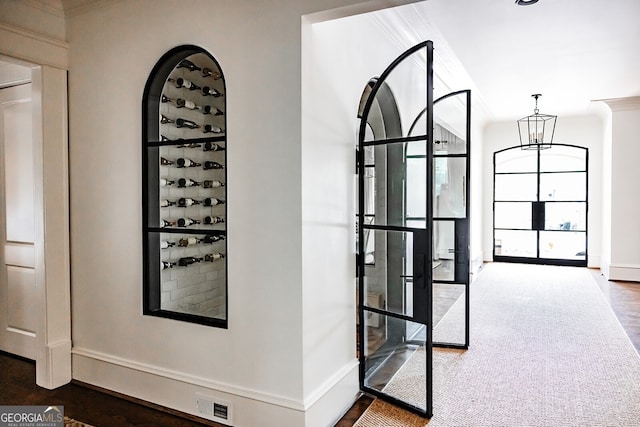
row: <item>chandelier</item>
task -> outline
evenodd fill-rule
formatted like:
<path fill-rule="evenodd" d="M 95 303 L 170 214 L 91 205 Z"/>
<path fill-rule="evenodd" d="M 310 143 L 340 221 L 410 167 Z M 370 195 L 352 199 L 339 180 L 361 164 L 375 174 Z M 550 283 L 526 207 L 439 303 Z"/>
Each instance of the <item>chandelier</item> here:
<path fill-rule="evenodd" d="M 534 114 L 530 115 L 518 120 L 518 126 L 521 145 L 521 149 L 530 149 L 537 150 L 551 148 L 557 116 L 539 113 L 538 104 L 538 98 L 542 96 L 541 94 L 533 94 L 532 96 L 535 100 Z"/>

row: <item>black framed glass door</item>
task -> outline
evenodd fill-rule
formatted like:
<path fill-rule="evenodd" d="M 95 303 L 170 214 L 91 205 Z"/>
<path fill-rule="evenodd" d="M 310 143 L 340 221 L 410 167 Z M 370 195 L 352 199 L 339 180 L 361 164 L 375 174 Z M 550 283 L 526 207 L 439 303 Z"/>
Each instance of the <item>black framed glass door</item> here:
<path fill-rule="evenodd" d="M 470 179 L 470 140 L 471 90 L 463 90 L 444 95 L 434 101 L 433 132 L 434 136 L 431 167 L 425 170 L 424 161 L 428 153 L 420 151 L 420 146 L 409 146 L 407 150 L 407 175 L 405 183 L 406 201 L 405 216 L 406 224 L 415 227 L 426 227 L 425 204 L 417 200 L 420 194 L 427 194 L 424 177 L 428 169 L 432 172 L 433 216 L 433 246 L 431 263 L 432 273 L 432 308 L 433 346 L 466 349 L 469 345 L 470 223 L 469 219 L 470 211 L 469 197 Z M 410 134 L 424 126 L 425 111 L 412 124 Z"/>
<path fill-rule="evenodd" d="M 428 41 L 413 47 L 401 55 L 377 78 L 369 82 L 361 103 L 358 152 L 359 195 L 358 230 L 358 268 L 360 375 L 361 389 L 382 399 L 426 417 L 432 416 L 432 336 L 431 331 L 432 283 L 433 197 L 432 193 L 433 133 L 426 130 L 433 128 L 433 44 Z M 421 162 L 426 193 L 409 195 L 405 192 L 407 175 L 407 152 L 412 150 L 425 152 Z M 426 215 L 420 227 L 407 223 L 405 207 L 407 203 L 423 203 Z M 424 125 L 411 136 L 407 130 L 424 109 Z"/>
<path fill-rule="evenodd" d="M 566 144 L 554 144 L 549 150 L 523 150 L 518 146 L 499 151 L 494 153 L 494 200 L 493 204 L 494 242 L 493 261 L 534 263 L 560 265 L 587 266 L 588 254 L 588 148 Z"/>

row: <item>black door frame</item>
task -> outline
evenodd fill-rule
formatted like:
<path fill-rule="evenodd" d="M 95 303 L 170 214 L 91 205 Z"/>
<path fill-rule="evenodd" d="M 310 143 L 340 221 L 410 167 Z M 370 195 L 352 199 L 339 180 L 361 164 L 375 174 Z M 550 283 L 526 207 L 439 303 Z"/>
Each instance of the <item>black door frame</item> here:
<path fill-rule="evenodd" d="M 492 202 L 493 224 L 492 232 L 493 238 L 493 260 L 496 262 L 504 262 L 534 264 L 568 266 L 586 267 L 588 263 L 588 245 L 589 179 L 589 149 L 585 147 L 569 144 L 554 143 L 549 150 L 553 150 L 553 147 L 569 147 L 584 150 L 585 156 L 585 165 L 584 170 L 569 170 L 561 172 L 576 172 L 585 173 L 585 195 L 584 200 L 577 200 L 574 202 L 583 202 L 586 204 L 585 215 L 585 254 L 584 259 L 574 259 L 544 258 L 540 256 L 540 232 L 545 230 L 545 213 L 546 203 L 553 203 L 540 200 L 540 178 L 542 173 L 546 173 L 540 171 L 541 161 L 541 153 L 546 150 L 536 150 L 537 158 L 536 182 L 537 188 L 537 201 L 512 201 L 512 202 L 531 203 L 532 207 L 532 224 L 530 229 L 516 229 L 520 230 L 536 231 L 536 257 L 519 257 L 496 254 L 496 175 L 516 175 L 522 172 L 496 172 L 496 158 L 498 154 L 511 150 L 520 150 L 521 146 L 515 146 L 499 150 L 493 153 L 493 198 Z M 497 202 L 511 202 L 506 200 L 501 200 Z M 500 231 L 505 228 L 499 228 Z M 560 230 L 552 230 L 560 232 Z"/>
<path fill-rule="evenodd" d="M 427 129 L 433 129 L 433 42 L 425 41 L 407 50 L 389 65 L 379 78 L 371 81 L 370 92 L 366 94 L 366 102 L 361 110 L 358 136 L 357 167 L 359 176 L 358 245 L 357 267 L 359 280 L 359 290 L 358 313 L 359 317 L 360 379 L 360 389 L 404 409 L 428 418 L 432 417 L 432 338 L 431 334 L 432 302 L 431 288 L 432 278 L 432 247 L 433 233 L 432 178 L 431 167 L 433 160 L 433 135 Z M 428 171 L 426 175 L 428 194 L 426 199 L 427 225 L 426 229 L 419 229 L 394 225 L 367 224 L 364 216 L 365 196 L 365 147 L 411 142 L 425 140 L 427 148 L 426 166 Z M 366 364 L 365 336 L 367 332 L 364 319 L 368 313 L 377 314 L 401 321 L 417 322 L 426 326 L 428 332 L 424 344 L 426 355 L 426 397 L 426 408 L 420 408 L 370 387 L 365 384 Z M 409 316 L 381 308 L 367 307 L 365 296 L 366 290 L 362 279 L 365 271 L 365 230 L 395 231 L 410 233 L 414 236 L 413 276 L 413 289 L 414 295 L 413 314 Z M 426 63 L 425 78 L 426 82 L 426 134 L 412 137 L 403 137 L 400 128 L 389 133 L 390 128 L 385 117 L 385 135 L 374 135 L 374 141 L 365 141 L 365 137 L 368 118 L 378 92 L 384 93 L 388 88 L 385 81 L 391 72 L 402 62 L 417 51 L 426 48 Z M 400 153 L 391 153 L 403 164 L 404 150 Z M 390 104 L 395 104 L 395 100 L 390 100 Z M 386 107 L 392 109 L 396 106 Z M 397 110 L 395 116 L 399 117 Z"/>

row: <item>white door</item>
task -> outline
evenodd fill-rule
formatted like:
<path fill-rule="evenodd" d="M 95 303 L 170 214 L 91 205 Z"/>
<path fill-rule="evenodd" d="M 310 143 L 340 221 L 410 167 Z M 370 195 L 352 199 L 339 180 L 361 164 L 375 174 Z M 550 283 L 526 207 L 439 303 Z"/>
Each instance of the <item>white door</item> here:
<path fill-rule="evenodd" d="M 36 311 L 34 302 L 36 297 L 35 289 L 34 216 L 34 166 L 32 136 L 32 120 L 31 83 L 0 90 L 0 350 L 9 352 L 31 359 L 36 358 Z"/>

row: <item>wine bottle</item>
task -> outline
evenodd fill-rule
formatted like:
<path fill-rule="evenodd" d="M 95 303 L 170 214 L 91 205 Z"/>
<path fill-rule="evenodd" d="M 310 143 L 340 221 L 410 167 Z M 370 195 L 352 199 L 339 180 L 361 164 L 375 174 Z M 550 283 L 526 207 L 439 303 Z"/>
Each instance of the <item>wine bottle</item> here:
<path fill-rule="evenodd" d="M 198 167 L 202 165 L 201 163 L 194 162 L 194 161 L 187 158 L 179 158 L 176 160 L 176 164 L 178 168 Z"/>
<path fill-rule="evenodd" d="M 185 108 L 193 110 L 197 110 L 201 108 L 201 107 L 196 105 L 193 101 L 187 100 L 180 98 L 179 97 L 176 101 L 177 108 Z"/>
<path fill-rule="evenodd" d="M 203 240 L 196 238 L 198 237 L 188 237 L 186 238 L 182 238 L 178 241 L 178 245 L 181 247 L 185 247 L 195 245 L 201 242 Z"/>
<path fill-rule="evenodd" d="M 204 219 L 204 224 L 212 225 L 213 224 L 222 223 L 224 222 L 224 218 L 217 216 L 206 216 Z"/>
<path fill-rule="evenodd" d="M 188 266 L 195 263 L 199 262 L 203 259 L 199 258 L 193 257 L 183 257 L 178 260 L 178 265 L 181 266 Z"/>
<path fill-rule="evenodd" d="M 174 101 L 173 99 L 168 97 L 163 94 L 161 97 L 161 102 L 164 103 L 169 103 Z"/>
<path fill-rule="evenodd" d="M 166 261 L 162 261 L 161 265 L 161 269 L 163 270 L 165 269 L 172 268 L 177 264 L 170 262 Z"/>
<path fill-rule="evenodd" d="M 181 198 L 179 199 L 178 200 L 178 206 L 181 207 L 188 207 L 201 204 L 201 202 L 193 199 L 191 198 Z"/>
<path fill-rule="evenodd" d="M 221 74 L 208 68 L 204 68 L 203 67 L 202 72 L 203 77 L 211 77 L 215 80 L 217 80 L 221 78 L 222 77 Z"/>
<path fill-rule="evenodd" d="M 214 88 L 208 86 L 204 86 L 202 89 L 202 92 L 203 96 L 207 96 L 218 97 L 222 96 L 222 93 L 221 93 L 217 90 Z"/>
<path fill-rule="evenodd" d="M 200 128 L 200 125 L 199 125 L 194 122 L 193 121 L 180 118 L 179 118 L 175 120 L 176 126 L 176 127 L 180 128 L 184 127 L 192 129 Z"/>
<path fill-rule="evenodd" d="M 202 67 L 199 67 L 192 62 L 186 59 L 184 59 L 175 67 L 178 68 L 186 68 L 190 71 L 200 71 Z"/>
<path fill-rule="evenodd" d="M 218 169 L 222 169 L 225 167 L 219 163 L 214 161 L 205 161 L 203 167 L 204 170 Z"/>
<path fill-rule="evenodd" d="M 208 124 L 204 126 L 203 134 L 204 133 L 222 133 L 224 132 L 222 128 L 212 125 Z"/>
<path fill-rule="evenodd" d="M 177 226 L 180 227 L 187 227 L 193 225 L 200 224 L 200 222 L 201 221 L 190 218 L 179 218 L 177 221 Z"/>
<path fill-rule="evenodd" d="M 223 112 L 223 111 L 216 107 L 214 106 L 206 105 L 202 107 L 202 113 L 208 115 L 213 115 L 217 116 L 225 114 Z"/>
<path fill-rule="evenodd" d="M 203 147 L 203 151 L 222 151 L 226 149 L 222 146 L 214 142 L 206 142 Z"/>
<path fill-rule="evenodd" d="M 174 221 L 169 221 L 162 219 L 160 222 L 160 227 L 162 228 L 174 226 L 177 223 Z"/>
<path fill-rule="evenodd" d="M 162 240 L 160 243 L 160 248 L 162 249 L 166 249 L 175 246 L 175 242 L 173 242 Z"/>
<path fill-rule="evenodd" d="M 211 244 L 221 240 L 224 240 L 224 236 L 222 235 L 207 235 L 202 239 L 202 243 Z"/>
<path fill-rule="evenodd" d="M 214 206 L 226 203 L 224 201 L 217 198 L 205 198 L 202 203 L 203 205 L 208 207 L 210 206 Z"/>
<path fill-rule="evenodd" d="M 187 144 L 184 144 L 176 146 L 178 148 L 197 148 L 201 147 L 201 145 L 196 143 L 191 143 Z"/>
<path fill-rule="evenodd" d="M 174 184 L 175 184 L 176 181 L 174 180 L 170 180 L 165 178 L 161 178 L 160 181 L 160 185 L 164 187 L 165 186 L 170 186 Z"/>
<path fill-rule="evenodd" d="M 202 184 L 189 178 L 181 178 L 179 179 L 178 180 L 178 187 L 181 188 L 196 186 L 200 186 Z"/>
<path fill-rule="evenodd" d="M 171 78 L 167 79 L 171 82 L 174 82 L 177 88 L 182 88 L 182 87 L 186 88 L 190 90 L 199 90 L 202 88 L 201 87 L 188 80 L 181 77 L 176 79 L 175 80 Z"/>
<path fill-rule="evenodd" d="M 162 114 L 161 117 L 161 124 L 165 124 L 174 123 L 174 120 L 171 119 Z"/>
<path fill-rule="evenodd" d="M 160 201 L 160 207 L 168 207 L 176 205 L 176 202 L 170 201 L 165 199 Z"/>
<path fill-rule="evenodd" d="M 203 187 L 206 188 L 216 188 L 220 187 L 225 186 L 225 184 L 219 181 L 215 180 L 207 180 L 203 181 Z"/>
<path fill-rule="evenodd" d="M 160 161 L 161 165 L 166 166 L 173 165 L 174 163 L 174 162 L 163 157 L 161 157 Z"/>
<path fill-rule="evenodd" d="M 213 254 L 208 254 L 204 256 L 204 261 L 208 262 L 212 262 L 225 257 L 224 254 L 220 253 L 211 253 Z"/>

